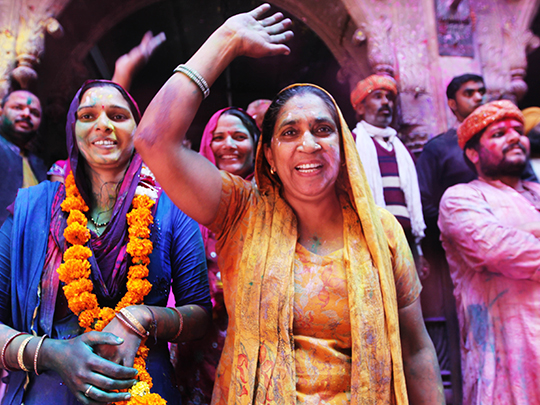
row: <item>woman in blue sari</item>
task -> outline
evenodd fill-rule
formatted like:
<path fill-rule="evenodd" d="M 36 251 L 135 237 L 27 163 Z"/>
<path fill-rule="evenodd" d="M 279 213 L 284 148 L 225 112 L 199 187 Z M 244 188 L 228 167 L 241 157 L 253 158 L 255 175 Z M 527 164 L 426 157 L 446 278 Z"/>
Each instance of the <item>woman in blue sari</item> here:
<path fill-rule="evenodd" d="M 123 88 L 109 81 L 89 81 L 79 90 L 71 105 L 66 129 L 71 179 L 66 178 L 68 198 L 79 193 L 88 209 L 80 221 L 89 230 L 89 241 L 80 243 L 80 249 L 89 249 L 87 282 L 91 282 L 99 307 L 124 308 L 106 320 L 111 322 L 101 332 L 84 330 L 100 330 L 107 322 L 98 317 L 85 322 L 77 305 L 88 303 L 83 293 L 72 294 L 73 290 L 60 288 L 68 282 L 57 271 L 69 258 L 65 251 L 71 246 L 73 237 L 63 231 L 73 223 L 66 209 L 66 188 L 63 184 L 47 182 L 20 192 L 0 233 L 0 365 L 10 371 L 7 391 L 2 404 L 95 404 L 129 400 L 131 393 L 114 391 L 128 389 L 136 383 L 135 356 L 140 343 L 145 340 L 149 350 L 146 367 L 153 380 L 152 389 L 170 404 L 180 404 L 172 377 L 173 371 L 169 361 L 168 341 L 181 342 L 203 336 L 209 317 L 210 304 L 204 251 L 198 225 L 175 207 L 159 186 L 134 150 L 132 136 L 140 117 L 136 104 Z M 147 227 L 151 244 L 147 256 L 128 247 L 129 238 L 142 227 L 139 217 L 128 225 L 127 218 L 135 212 L 133 201 L 139 195 L 147 195 L 153 219 Z M 133 294 L 137 291 L 132 270 L 147 266 L 146 280 L 152 285 L 149 291 L 139 292 L 145 304 L 124 306 L 121 302 L 138 303 Z M 177 307 L 167 308 L 166 303 L 171 284 Z M 141 256 L 140 260 L 129 267 L 134 256 Z"/>

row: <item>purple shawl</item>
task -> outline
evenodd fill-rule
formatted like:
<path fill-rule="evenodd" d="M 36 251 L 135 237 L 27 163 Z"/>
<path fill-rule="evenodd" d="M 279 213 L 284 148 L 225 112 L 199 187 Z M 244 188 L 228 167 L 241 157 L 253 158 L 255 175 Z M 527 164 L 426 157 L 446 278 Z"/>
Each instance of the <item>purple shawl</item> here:
<path fill-rule="evenodd" d="M 138 184 L 142 161 L 138 154 L 134 153 L 118 192 L 111 219 L 104 232 L 99 237 L 93 233 L 89 245 L 94 254 L 89 260 L 92 266 L 92 278 L 100 296 L 107 300 L 114 300 L 125 286 L 125 282 L 128 265 L 128 256 L 126 252 L 127 228 L 126 215 L 129 211 Z M 140 113 L 136 103 L 126 91 L 115 83 L 105 80 L 92 80 L 86 82 L 76 94 L 70 106 L 67 119 L 66 132 L 68 155 L 68 167 L 66 171 L 66 176 L 73 171 L 78 189 L 89 207 L 91 202 L 91 185 L 85 171 L 84 159 L 79 152 L 75 134 L 76 113 L 80 102 L 80 98 L 88 88 L 93 87 L 97 84 L 102 84 L 115 87 L 120 91 L 130 106 L 131 111 L 137 123 L 140 121 Z M 65 197 L 65 187 L 60 187 L 57 198 L 55 198 L 52 209 L 51 234 L 57 249 L 63 252 L 67 246 L 63 236 L 67 217 L 66 213 L 62 213 L 60 205 Z M 58 259 L 51 258 L 61 256 L 52 249 L 48 249 L 46 262 L 56 269 Z"/>

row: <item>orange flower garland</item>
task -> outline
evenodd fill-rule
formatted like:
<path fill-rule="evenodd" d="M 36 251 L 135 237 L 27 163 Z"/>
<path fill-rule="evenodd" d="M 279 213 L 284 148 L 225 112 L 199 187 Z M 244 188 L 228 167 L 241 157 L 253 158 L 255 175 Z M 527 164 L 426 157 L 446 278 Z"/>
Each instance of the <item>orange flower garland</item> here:
<path fill-rule="evenodd" d="M 149 227 L 153 222 L 151 209 L 155 203 L 151 198 L 144 194 L 135 196 L 132 203 L 133 208 L 127 215 L 129 239 L 126 250 L 132 257 L 133 266 L 128 269 L 127 291 L 114 310 L 107 307 L 103 308 L 99 307 L 96 295 L 92 292 L 94 283 L 89 279 L 91 272 L 91 266 L 88 260 L 93 254 L 88 247 L 84 246 L 90 238 L 90 232 L 87 228 L 87 217 L 82 213 L 88 211 L 88 207 L 77 189 L 73 175 L 71 172 L 65 180 L 66 197 L 61 206 L 62 210 L 69 213 L 67 224 L 64 234 L 66 241 L 72 245 L 63 253 L 64 262 L 58 267 L 59 279 L 66 284 L 63 288 L 69 307 L 79 318 L 79 325 L 84 328 L 86 332 L 93 330 L 102 331 L 121 309 L 133 305 L 142 304 L 144 297 L 150 292 L 152 285 L 146 278 L 149 272 L 147 267 L 150 262 L 148 257 L 153 248 L 152 243 L 149 239 L 150 233 Z M 149 393 L 152 386 L 152 380 L 146 369 L 146 359 L 149 351 L 142 341 L 134 361 L 134 366 L 138 371 L 137 377 L 138 381 L 136 385 L 130 389 L 131 400 L 117 403 L 124 405 L 162 405 L 167 403 L 157 394 Z"/>

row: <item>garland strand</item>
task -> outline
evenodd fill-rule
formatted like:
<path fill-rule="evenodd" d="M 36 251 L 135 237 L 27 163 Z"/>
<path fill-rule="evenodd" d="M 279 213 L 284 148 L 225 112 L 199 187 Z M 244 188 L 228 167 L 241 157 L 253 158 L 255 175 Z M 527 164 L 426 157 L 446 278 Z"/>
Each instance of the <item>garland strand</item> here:
<path fill-rule="evenodd" d="M 128 270 L 127 285 L 127 292 L 114 309 L 106 307 L 100 308 L 90 279 L 91 267 L 89 260 L 93 253 L 86 245 L 90 238 L 90 232 L 87 227 L 87 219 L 83 212 L 88 212 L 88 207 L 77 189 L 73 174 L 69 173 L 65 181 L 66 197 L 61 206 L 62 210 L 69 213 L 64 234 L 66 241 L 72 245 L 63 253 L 64 262 L 58 267 L 59 279 L 66 284 L 63 288 L 70 310 L 78 316 L 79 324 L 86 332 L 94 330 L 102 331 L 121 309 L 129 306 L 142 304 L 145 297 L 150 291 L 153 285 L 146 279 L 148 275 L 149 256 L 153 248 L 150 238 L 150 226 L 154 221 L 150 210 L 156 202 L 144 194 L 134 197 L 131 211 L 126 215 L 128 226 L 129 240 L 126 250 L 131 255 L 133 264 Z M 116 403 L 122 405 L 163 405 L 167 402 L 157 394 L 149 392 L 153 385 L 151 377 L 145 368 L 149 349 L 145 345 L 146 339 L 141 342 L 134 361 L 134 367 L 138 372 L 137 376 L 138 382 L 129 391 L 131 395 L 131 400 Z"/>

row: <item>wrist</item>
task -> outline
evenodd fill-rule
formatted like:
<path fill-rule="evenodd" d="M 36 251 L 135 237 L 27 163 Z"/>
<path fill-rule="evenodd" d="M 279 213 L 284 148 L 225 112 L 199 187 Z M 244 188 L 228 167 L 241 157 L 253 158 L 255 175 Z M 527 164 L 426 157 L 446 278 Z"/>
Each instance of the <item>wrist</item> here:
<path fill-rule="evenodd" d="M 133 305 L 126 308 L 140 323 L 147 332 L 149 330 L 153 322 L 151 314 L 147 307 L 144 305 Z"/>

